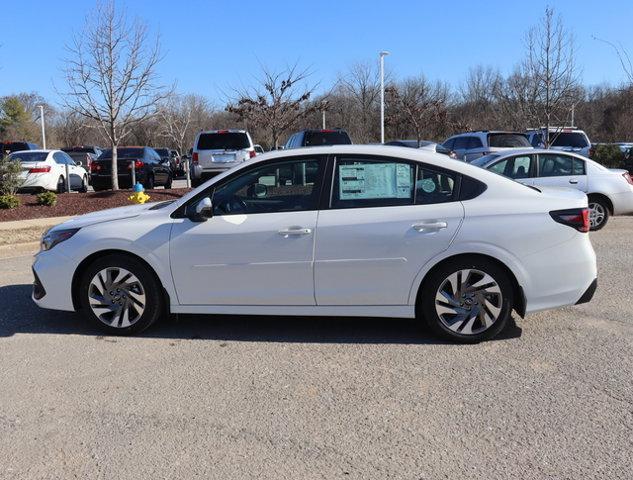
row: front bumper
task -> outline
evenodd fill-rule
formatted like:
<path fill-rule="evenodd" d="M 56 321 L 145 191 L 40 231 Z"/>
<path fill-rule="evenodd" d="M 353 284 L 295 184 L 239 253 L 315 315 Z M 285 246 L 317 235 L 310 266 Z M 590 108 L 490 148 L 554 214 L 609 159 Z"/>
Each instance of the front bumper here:
<path fill-rule="evenodd" d="M 32 296 L 33 301 L 40 307 L 48 309 L 68 311 L 74 311 L 72 299 L 72 280 L 76 265 L 74 261 L 58 253 L 54 249 L 47 251 L 38 253 L 35 257 L 32 269 L 35 278 Z"/>

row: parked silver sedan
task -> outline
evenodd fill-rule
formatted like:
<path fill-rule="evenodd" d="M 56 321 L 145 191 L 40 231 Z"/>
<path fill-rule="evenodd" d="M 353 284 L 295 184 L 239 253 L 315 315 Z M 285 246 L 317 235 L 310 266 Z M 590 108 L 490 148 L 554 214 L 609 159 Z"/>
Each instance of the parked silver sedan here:
<path fill-rule="evenodd" d="M 553 150 L 539 149 L 526 149 L 496 153 L 481 157 L 471 162 L 473 164 L 531 186 L 560 187 L 574 188 L 586 193 L 589 199 L 591 230 L 598 230 L 605 226 L 610 215 L 633 214 L 633 180 L 627 170 L 607 168 L 581 155 Z"/>

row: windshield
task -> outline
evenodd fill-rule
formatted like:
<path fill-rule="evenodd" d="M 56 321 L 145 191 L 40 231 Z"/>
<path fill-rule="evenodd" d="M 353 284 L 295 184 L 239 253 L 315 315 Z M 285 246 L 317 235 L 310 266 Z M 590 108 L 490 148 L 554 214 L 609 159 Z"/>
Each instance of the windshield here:
<path fill-rule="evenodd" d="M 30 152 L 26 151 L 24 152 L 20 152 L 12 153 L 9 157 L 10 160 L 15 161 L 19 161 L 20 163 L 31 162 L 45 162 L 49 152 Z"/>
<path fill-rule="evenodd" d="M 305 146 L 331 145 L 350 144 L 352 143 L 347 133 L 343 131 L 317 131 L 315 132 L 306 132 L 305 141 Z"/>
<path fill-rule="evenodd" d="M 512 133 L 490 133 L 488 135 L 489 147 L 506 148 L 526 147 L 530 148 L 531 146 L 526 136 L 522 134 Z"/>
<path fill-rule="evenodd" d="M 500 156 L 501 155 L 495 154 L 491 154 L 483 156 L 482 156 L 471 161 L 470 163 L 473 165 L 477 166 L 482 167 Z"/>
<path fill-rule="evenodd" d="M 143 148 L 117 148 L 117 154 L 118 158 L 143 158 Z M 103 151 L 103 152 L 99 157 L 100 160 L 106 158 L 112 158 L 112 149 L 108 149 Z"/>
<path fill-rule="evenodd" d="M 238 150 L 250 148 L 250 143 L 247 135 L 243 132 L 228 132 L 224 133 L 204 133 L 200 135 L 197 146 L 197 150 Z"/>
<path fill-rule="evenodd" d="M 586 137 L 584 133 L 578 132 L 560 132 L 557 137 L 555 133 L 550 133 L 550 138 L 553 139 L 552 146 L 566 147 L 577 148 L 584 148 L 589 145 Z"/>

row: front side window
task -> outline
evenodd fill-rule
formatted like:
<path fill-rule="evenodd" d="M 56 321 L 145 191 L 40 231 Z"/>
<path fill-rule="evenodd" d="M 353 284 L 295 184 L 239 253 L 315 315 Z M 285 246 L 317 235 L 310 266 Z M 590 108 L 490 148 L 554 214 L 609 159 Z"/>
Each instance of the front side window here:
<path fill-rule="evenodd" d="M 551 154 L 541 154 L 539 157 L 539 177 L 566 176 L 572 176 L 572 170 L 573 158 L 565 155 Z"/>
<path fill-rule="evenodd" d="M 342 157 L 336 161 L 331 204 L 331 208 L 345 208 L 378 207 L 408 205 L 413 204 L 415 167 L 411 164 L 387 159 L 370 159 Z"/>
<path fill-rule="evenodd" d="M 458 150 L 467 148 L 469 141 L 469 137 L 457 137 L 455 140 L 453 149 Z"/>
<path fill-rule="evenodd" d="M 54 161 L 58 164 L 63 165 L 67 163 L 65 156 L 60 152 L 55 152 L 53 155 L 53 157 Z"/>
<path fill-rule="evenodd" d="M 531 168 L 533 159 L 531 155 L 521 155 L 514 157 L 508 158 L 494 164 L 488 169 L 494 172 L 516 180 L 528 178 L 531 176 Z"/>
<path fill-rule="evenodd" d="M 303 159 L 281 161 L 273 163 L 268 163 L 249 170 L 219 186 L 215 191 L 212 201 L 215 215 L 254 214 L 314 210 L 318 209 L 322 171 L 322 162 L 317 158 L 301 158 Z"/>

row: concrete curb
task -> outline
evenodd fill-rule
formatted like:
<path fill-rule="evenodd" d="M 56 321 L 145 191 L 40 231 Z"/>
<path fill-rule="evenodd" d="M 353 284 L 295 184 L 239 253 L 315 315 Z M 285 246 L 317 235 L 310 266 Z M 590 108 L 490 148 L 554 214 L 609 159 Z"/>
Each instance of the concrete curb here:
<path fill-rule="evenodd" d="M 11 221 L 0 222 L 0 231 L 24 229 L 28 228 L 53 226 L 76 217 L 74 216 L 65 216 L 63 217 L 50 217 L 29 219 L 25 220 Z"/>

